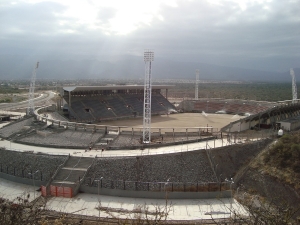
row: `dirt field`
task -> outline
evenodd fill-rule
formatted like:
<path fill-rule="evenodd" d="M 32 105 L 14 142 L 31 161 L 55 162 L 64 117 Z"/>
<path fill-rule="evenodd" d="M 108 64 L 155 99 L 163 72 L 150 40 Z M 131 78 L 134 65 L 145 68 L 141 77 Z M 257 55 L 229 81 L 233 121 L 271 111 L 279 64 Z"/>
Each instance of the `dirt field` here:
<path fill-rule="evenodd" d="M 152 116 L 151 121 L 151 128 L 182 128 L 203 127 L 210 126 L 218 130 L 231 122 L 235 121 L 243 117 L 236 116 L 225 114 L 213 114 L 191 113 L 180 113 L 176 114 L 156 116 Z M 143 118 L 135 118 L 137 119 L 133 119 L 119 120 L 99 123 L 102 125 L 119 126 L 126 126 L 135 128 L 143 126 Z"/>

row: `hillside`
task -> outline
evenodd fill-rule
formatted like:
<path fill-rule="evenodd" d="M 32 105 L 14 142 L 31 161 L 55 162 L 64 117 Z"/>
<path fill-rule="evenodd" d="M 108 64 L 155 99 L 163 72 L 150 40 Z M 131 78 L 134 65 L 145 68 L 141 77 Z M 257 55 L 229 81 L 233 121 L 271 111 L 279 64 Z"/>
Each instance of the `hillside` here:
<path fill-rule="evenodd" d="M 300 132 L 298 131 L 288 134 L 286 134 L 275 142 L 270 148 L 262 152 L 258 158 L 251 164 L 251 167 L 263 173 L 273 177 L 288 185 L 292 187 L 300 194 Z"/>
<path fill-rule="evenodd" d="M 300 131 L 292 132 L 276 140 L 259 154 L 256 158 L 251 161 L 247 170 L 243 175 L 243 176 L 237 183 L 237 187 L 239 191 L 237 198 L 242 201 L 248 210 L 254 214 L 260 214 L 260 218 L 264 218 L 266 214 L 270 214 L 273 220 L 287 216 L 296 219 L 296 217 L 300 218 L 300 137 Z M 277 211 L 276 216 L 273 212 L 275 207 Z M 280 222 L 271 224 L 289 224 Z M 248 196 L 250 193 L 250 197 L 246 200 L 245 196 Z"/>

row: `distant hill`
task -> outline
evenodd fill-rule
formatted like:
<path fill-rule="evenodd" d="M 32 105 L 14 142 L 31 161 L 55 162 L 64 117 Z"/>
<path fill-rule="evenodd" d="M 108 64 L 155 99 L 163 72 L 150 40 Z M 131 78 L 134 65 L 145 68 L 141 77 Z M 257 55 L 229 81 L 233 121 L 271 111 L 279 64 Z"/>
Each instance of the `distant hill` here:
<path fill-rule="evenodd" d="M 114 59 L 110 58 L 108 59 L 102 58 L 101 60 L 93 59 L 52 59 L 40 57 L 31 58 L 27 58 L 23 56 L 0 56 L 0 77 L 4 79 L 12 78 L 13 79 L 22 78 L 20 79 L 30 78 L 36 61 L 40 60 L 40 66 L 38 70 L 37 77 L 41 78 L 60 79 L 96 78 L 97 79 L 107 78 L 114 79 L 136 79 L 144 77 L 144 63 L 142 57 L 132 56 L 122 56 Z M 175 61 L 157 58 L 153 63 L 153 78 L 158 79 L 195 79 L 195 70 L 200 69 L 200 80 L 219 80 L 258 81 L 287 82 L 291 82 L 291 78 L 289 74 L 289 67 L 284 73 L 255 70 L 214 65 L 195 62 L 185 62 Z M 297 81 L 297 75 L 300 75 L 300 68 L 294 68 Z"/>

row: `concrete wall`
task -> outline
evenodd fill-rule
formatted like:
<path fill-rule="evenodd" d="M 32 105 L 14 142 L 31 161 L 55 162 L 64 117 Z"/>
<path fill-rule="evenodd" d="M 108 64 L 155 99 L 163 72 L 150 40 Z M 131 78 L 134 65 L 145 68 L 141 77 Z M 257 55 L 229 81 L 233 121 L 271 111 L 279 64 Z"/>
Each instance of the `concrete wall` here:
<path fill-rule="evenodd" d="M 166 199 L 179 199 L 201 199 L 222 198 L 227 198 L 231 197 L 231 191 L 229 190 L 225 191 L 209 192 L 163 192 L 165 191 L 160 192 L 140 191 L 121 190 L 117 189 L 108 189 L 104 188 L 90 187 L 84 185 L 80 185 L 80 192 L 95 194 L 114 196 L 123 197 L 137 198 L 141 198 Z"/>
<path fill-rule="evenodd" d="M 32 185 L 33 187 L 33 180 L 31 179 L 23 178 L 11 175 L 5 173 L 1 173 L 0 171 L 0 178 L 4 178 L 3 179 L 18 183 L 26 184 L 27 185 Z M 44 185 L 48 182 L 46 181 L 34 180 L 35 186 L 37 187 L 41 187 L 39 186 Z"/>

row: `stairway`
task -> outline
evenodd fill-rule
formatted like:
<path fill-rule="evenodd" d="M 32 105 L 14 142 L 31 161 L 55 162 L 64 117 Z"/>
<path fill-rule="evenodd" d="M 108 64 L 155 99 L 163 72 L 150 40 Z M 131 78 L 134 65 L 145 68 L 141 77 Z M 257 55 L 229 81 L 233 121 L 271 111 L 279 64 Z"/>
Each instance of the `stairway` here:
<path fill-rule="evenodd" d="M 61 168 L 56 175 L 50 185 L 54 187 L 61 188 L 61 187 L 65 188 L 65 187 L 73 189 L 72 190 L 72 196 L 75 196 L 77 193 L 82 180 L 87 172 L 88 168 L 92 165 L 94 158 L 80 157 L 70 156 L 66 163 L 65 163 L 64 167 Z"/>
<path fill-rule="evenodd" d="M 110 143 L 114 141 L 118 135 L 118 133 L 116 132 L 110 132 L 106 134 L 97 141 L 98 142 L 94 144 L 95 147 L 100 148 L 107 147 Z"/>

